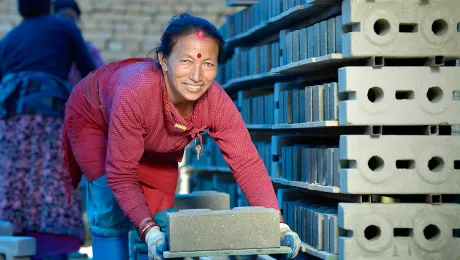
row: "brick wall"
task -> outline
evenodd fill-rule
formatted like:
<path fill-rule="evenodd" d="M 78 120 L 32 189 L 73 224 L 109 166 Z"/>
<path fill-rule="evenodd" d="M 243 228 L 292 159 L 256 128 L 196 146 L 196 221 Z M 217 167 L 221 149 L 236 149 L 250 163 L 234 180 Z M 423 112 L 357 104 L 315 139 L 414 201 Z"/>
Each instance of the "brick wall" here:
<path fill-rule="evenodd" d="M 96 44 L 101 50 L 106 61 L 111 61 L 131 57 L 145 57 L 153 49 L 158 46 L 161 35 L 171 16 L 185 12 L 202 17 L 213 23 L 219 28 L 225 21 L 225 15 L 238 11 L 236 8 L 226 7 L 225 0 L 77 0 L 83 13 L 79 24 L 85 38 Z M 0 38 L 22 20 L 18 14 L 16 0 L 0 0 Z"/>

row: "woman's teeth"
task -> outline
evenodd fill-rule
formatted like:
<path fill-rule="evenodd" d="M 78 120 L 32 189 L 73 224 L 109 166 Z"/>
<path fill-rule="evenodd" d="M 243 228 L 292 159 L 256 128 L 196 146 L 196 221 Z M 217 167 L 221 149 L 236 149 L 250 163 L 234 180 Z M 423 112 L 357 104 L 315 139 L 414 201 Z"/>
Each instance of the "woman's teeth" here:
<path fill-rule="evenodd" d="M 200 89 L 201 87 L 201 85 L 195 86 L 197 85 L 193 85 L 185 84 L 186 87 L 192 90 L 196 90 L 195 91 Z"/>

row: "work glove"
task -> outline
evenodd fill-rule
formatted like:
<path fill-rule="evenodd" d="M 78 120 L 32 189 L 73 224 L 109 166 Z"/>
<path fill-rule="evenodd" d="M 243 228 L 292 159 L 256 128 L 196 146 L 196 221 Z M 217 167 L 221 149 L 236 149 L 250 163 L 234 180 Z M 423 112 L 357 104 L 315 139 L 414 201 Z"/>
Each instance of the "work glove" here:
<path fill-rule="evenodd" d="M 296 257 L 300 248 L 301 241 L 297 233 L 293 232 L 288 225 L 284 223 L 280 223 L 280 242 L 281 246 L 287 246 L 291 248 L 292 249 L 292 253 L 286 255 L 286 259 L 291 259 Z"/>
<path fill-rule="evenodd" d="M 166 249 L 167 245 L 166 244 L 166 240 L 165 235 L 160 229 L 158 226 L 153 226 L 155 227 L 150 228 L 145 236 L 145 240 L 147 244 L 148 248 L 148 254 L 149 260 L 163 260 L 163 253 Z"/>

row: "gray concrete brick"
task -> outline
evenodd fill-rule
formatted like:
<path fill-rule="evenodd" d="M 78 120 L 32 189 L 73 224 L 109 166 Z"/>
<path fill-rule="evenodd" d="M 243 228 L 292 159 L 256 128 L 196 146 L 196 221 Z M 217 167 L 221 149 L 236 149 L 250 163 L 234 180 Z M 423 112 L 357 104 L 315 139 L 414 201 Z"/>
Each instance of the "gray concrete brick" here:
<path fill-rule="evenodd" d="M 324 56 L 328 54 L 328 28 L 327 21 L 321 21 L 319 27 L 320 25 L 320 47 L 319 56 Z"/>
<path fill-rule="evenodd" d="M 460 140 L 457 136 L 411 136 L 391 135 L 383 135 L 378 138 L 374 138 L 370 136 L 342 135 L 339 142 L 340 160 L 356 161 L 356 167 L 350 167 L 346 169 L 341 169 L 340 184 L 341 192 L 346 192 L 358 194 L 460 194 L 460 176 L 458 166 L 455 162 L 459 160 Z"/>
<path fill-rule="evenodd" d="M 307 44 L 308 46 L 307 39 L 307 28 L 301 28 L 299 34 L 299 60 L 303 60 L 307 58 L 308 57 L 307 52 Z"/>
<path fill-rule="evenodd" d="M 312 122 L 313 118 L 312 100 L 313 98 L 313 87 L 309 86 L 307 87 L 305 87 L 305 122 Z"/>
<path fill-rule="evenodd" d="M 336 27 L 335 32 L 336 33 L 335 40 L 335 47 L 336 53 L 342 53 L 343 51 L 343 37 L 342 20 L 342 16 L 338 16 L 335 20 Z"/>
<path fill-rule="evenodd" d="M 293 30 L 293 35 L 292 39 L 293 43 L 293 62 L 295 62 L 299 61 L 300 51 L 299 40 L 300 34 L 299 36 L 300 32 L 299 30 L 295 30 L 294 32 Z"/>
<path fill-rule="evenodd" d="M 329 120 L 337 121 L 338 119 L 338 87 L 337 83 L 330 83 L 328 87 L 329 91 L 328 92 L 329 96 L 328 98 L 329 102 L 329 106 L 327 109 L 329 112 Z"/>
<path fill-rule="evenodd" d="M 308 58 L 312 58 L 315 57 L 314 54 L 314 47 L 315 49 L 314 40 L 314 30 L 313 26 L 309 26 L 307 29 L 307 46 L 308 46 L 307 50 Z"/>
<path fill-rule="evenodd" d="M 13 234 L 13 226 L 10 222 L 4 221 L 0 221 L 0 236 L 12 236 Z"/>
<path fill-rule="evenodd" d="M 324 91 L 324 86 L 322 85 L 317 85 L 313 87 L 313 91 L 312 96 L 313 100 L 312 105 L 313 111 L 312 116 L 313 114 L 313 122 L 324 121 L 324 105 L 323 101 Z"/>
<path fill-rule="evenodd" d="M 460 22 L 460 1 L 426 1 L 426 4 L 420 4 L 420 0 L 394 1 L 377 1 L 345 0 L 342 6 L 343 24 L 348 25 L 360 23 L 360 31 L 344 34 L 343 39 L 344 48 L 343 53 L 345 57 L 363 57 L 374 56 L 397 57 L 428 57 L 433 56 L 460 57 L 460 35 L 457 31 L 457 26 Z M 408 32 L 401 32 L 399 28 L 400 23 L 416 24 L 418 29 Z M 433 32 L 433 24 L 442 19 L 444 24 L 436 26 L 437 30 Z M 369 10 L 380 10 L 373 16 L 369 16 Z M 375 32 L 376 24 L 381 29 Z"/>
<path fill-rule="evenodd" d="M 460 109 L 460 101 L 453 102 L 453 93 L 460 92 L 460 85 L 456 83 L 460 81 L 460 67 L 440 67 L 435 70 L 429 67 L 386 67 L 375 69 L 368 67 L 348 67 L 339 69 L 339 93 L 356 92 L 356 98 L 339 103 L 339 125 L 431 125 L 448 124 L 452 125 L 460 124 L 460 118 L 457 113 Z M 375 93 L 376 98 L 371 102 L 368 96 L 369 91 Z M 407 94 L 398 97 L 397 92 Z"/>
<path fill-rule="evenodd" d="M 200 209 L 223 210 L 230 210 L 230 199 L 229 194 L 221 192 L 211 191 L 196 191 L 189 194 L 175 194 L 175 200 L 174 209 L 177 211 L 187 209 Z"/>
<path fill-rule="evenodd" d="M 330 120 L 330 113 L 329 109 L 330 105 L 330 100 L 329 102 L 330 93 L 329 95 L 330 89 L 329 84 L 323 84 L 324 88 L 323 93 L 323 113 L 324 121 Z"/>
<path fill-rule="evenodd" d="M 170 243 L 170 252 L 176 252 L 219 250 L 247 249 L 268 248 L 280 248 L 279 233 L 279 211 L 272 209 L 267 209 L 260 207 L 244 207 L 231 210 L 220 211 L 202 210 L 183 210 L 178 212 L 168 213 L 168 220 Z"/>
<path fill-rule="evenodd" d="M 327 21 L 327 32 L 328 30 L 327 36 L 328 42 L 327 47 L 328 45 L 327 51 L 328 49 L 328 54 L 335 53 L 336 51 L 336 18 L 332 18 Z"/>
<path fill-rule="evenodd" d="M 340 185 L 340 158 L 339 149 L 337 148 L 333 148 L 333 186 L 339 187 Z"/>
<path fill-rule="evenodd" d="M 0 255 L 4 254 L 5 260 L 22 259 L 28 257 L 34 256 L 36 253 L 36 241 L 34 238 L 30 237 L 5 236 L 0 236 Z"/>
<path fill-rule="evenodd" d="M 385 260 L 402 259 L 458 259 L 459 253 L 460 241 L 458 237 L 453 236 L 453 230 L 460 228 L 460 204 L 446 203 L 439 205 L 408 203 L 392 203 L 388 204 L 378 203 L 368 203 L 364 204 L 354 203 L 340 203 L 338 212 L 339 226 L 350 232 L 354 236 L 341 236 L 339 240 L 339 259 L 353 259 L 357 256 L 365 256 L 369 259 L 381 259 Z M 405 229 L 408 234 L 395 236 L 395 228 Z"/>
<path fill-rule="evenodd" d="M 317 23 L 313 25 L 313 38 L 312 36 L 313 44 L 313 52 L 312 57 L 316 57 L 320 56 L 320 25 L 321 24 Z"/>

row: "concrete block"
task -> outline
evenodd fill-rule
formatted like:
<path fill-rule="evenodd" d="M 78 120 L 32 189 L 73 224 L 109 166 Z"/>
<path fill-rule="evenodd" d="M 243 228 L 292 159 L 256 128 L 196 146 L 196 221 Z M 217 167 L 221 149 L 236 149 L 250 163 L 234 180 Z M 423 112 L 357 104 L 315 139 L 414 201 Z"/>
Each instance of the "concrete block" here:
<path fill-rule="evenodd" d="M 308 46 L 307 39 L 307 28 L 301 28 L 299 34 L 299 60 L 302 60 L 307 59 L 308 55 L 307 54 L 307 44 Z"/>
<path fill-rule="evenodd" d="M 339 187 L 340 185 L 340 152 L 338 148 L 333 148 L 333 186 Z"/>
<path fill-rule="evenodd" d="M 324 87 L 323 92 L 323 115 L 324 121 L 330 120 L 330 113 L 329 109 L 330 105 L 330 100 L 329 102 L 330 93 L 329 95 L 330 89 L 329 84 L 323 84 Z"/>
<path fill-rule="evenodd" d="M 336 18 L 332 18 L 327 21 L 327 53 L 330 54 L 335 53 L 336 51 Z"/>
<path fill-rule="evenodd" d="M 460 229 L 460 204 L 448 203 L 440 205 L 404 203 L 383 204 L 379 203 L 374 204 L 340 203 L 338 215 L 339 219 L 339 226 L 351 232 L 352 236 L 339 238 L 339 259 L 356 259 L 355 256 L 361 256 L 360 258 L 389 260 L 398 259 L 459 259 L 460 238 L 453 236 L 453 230 Z"/>
<path fill-rule="evenodd" d="M 310 151 L 310 169 L 308 177 L 308 183 L 313 184 L 317 184 L 318 182 L 318 149 L 316 148 L 311 148 Z"/>
<path fill-rule="evenodd" d="M 329 220 L 329 239 L 330 239 L 329 243 L 329 247 L 330 253 L 334 254 L 338 254 L 339 252 L 338 240 L 339 236 L 338 220 L 336 215 L 330 215 Z"/>
<path fill-rule="evenodd" d="M 329 120 L 337 121 L 338 119 L 338 84 L 336 83 L 331 83 L 329 84 L 328 85 L 328 95 L 329 93 L 328 102 L 329 100 L 328 105 L 329 105 L 327 109 L 328 110 Z"/>
<path fill-rule="evenodd" d="M 320 29 L 320 34 L 319 32 L 320 40 L 320 47 L 319 56 L 324 56 L 328 54 L 328 26 L 327 21 L 323 21 L 319 23 Z"/>
<path fill-rule="evenodd" d="M 177 252 L 196 251 L 219 250 L 247 249 L 270 248 L 280 248 L 279 231 L 279 211 L 272 209 L 267 209 L 260 207 L 244 207 L 223 211 L 199 210 L 185 210 L 177 212 L 168 213 L 168 223 L 170 235 L 170 252 Z"/>
<path fill-rule="evenodd" d="M 286 52 L 287 56 L 287 61 L 286 59 L 287 64 L 289 64 L 293 62 L 293 32 L 288 32 L 286 35 L 286 44 L 285 48 L 288 50 Z"/>
<path fill-rule="evenodd" d="M 459 164 L 460 138 L 453 136 L 407 136 L 383 135 L 378 138 L 374 138 L 370 136 L 344 135 L 340 137 L 340 161 L 350 162 L 348 167 L 340 169 L 340 186 L 341 192 L 359 194 L 460 194 L 460 169 Z"/>
<path fill-rule="evenodd" d="M 313 39 L 312 37 L 313 45 L 313 52 L 312 57 L 316 57 L 320 56 L 320 25 L 321 24 L 317 23 L 313 25 Z"/>
<path fill-rule="evenodd" d="M 292 50 L 293 54 L 292 58 L 292 62 L 296 62 L 299 61 L 300 51 L 300 49 L 299 44 L 300 44 L 299 40 L 300 34 L 299 36 L 300 31 L 298 30 L 296 30 L 292 32 Z"/>
<path fill-rule="evenodd" d="M 343 23 L 348 33 L 343 35 L 343 53 L 345 57 L 363 57 L 374 56 L 397 57 L 426 57 L 435 56 L 460 57 L 460 35 L 457 31 L 457 26 L 460 22 L 460 2 L 455 0 L 440 0 L 422 1 L 418 0 L 398 1 L 378 1 L 344 0 L 342 6 Z"/>
<path fill-rule="evenodd" d="M 323 217 L 323 251 L 328 252 L 330 252 L 330 248 L 329 246 L 330 242 L 329 237 L 329 221 L 330 215 L 328 214 L 324 214 Z"/>
<path fill-rule="evenodd" d="M 339 69 L 339 92 L 345 94 L 354 92 L 356 96 L 348 100 L 339 102 L 339 125 L 427 125 L 450 124 L 460 124 L 460 118 L 457 113 L 460 109 L 460 102 L 454 99 L 453 94 L 460 92 L 460 87 L 456 82 L 460 82 L 460 67 L 442 67 L 435 69 L 428 67 L 385 67 L 377 69 L 370 67 L 348 67 Z"/>
<path fill-rule="evenodd" d="M 0 221 L 0 236 L 11 236 L 13 235 L 13 231 L 14 227 L 13 226 L 10 222 L 4 221 Z"/>
<path fill-rule="evenodd" d="M 324 105 L 323 101 L 324 91 L 324 86 L 322 85 L 317 85 L 313 87 L 312 99 L 313 98 L 312 108 L 313 112 L 312 114 L 313 116 L 312 120 L 313 122 L 324 121 Z"/>
<path fill-rule="evenodd" d="M 314 55 L 314 47 L 315 49 L 314 40 L 314 28 L 313 26 L 309 26 L 307 29 L 307 47 L 308 45 L 307 52 L 308 56 L 306 57 L 310 58 L 317 57 L 315 56 Z"/>
<path fill-rule="evenodd" d="M 313 102 L 313 87 L 309 86 L 307 87 L 305 87 L 305 122 L 312 122 L 313 120 L 313 106 L 312 108 Z"/>
<path fill-rule="evenodd" d="M 324 176 L 325 180 L 323 185 L 332 186 L 333 186 L 333 166 L 334 168 L 333 161 L 333 148 L 326 148 L 324 152 L 325 154 L 325 159 L 324 164 L 325 162 L 324 171 L 325 171 Z"/>
<path fill-rule="evenodd" d="M 230 210 L 230 199 L 229 194 L 220 192 L 212 191 L 196 191 L 189 194 L 176 194 L 175 197 L 174 209 L 177 211 L 185 209 L 200 209 L 223 210 Z"/>
<path fill-rule="evenodd" d="M 292 100 L 292 118 L 294 124 L 299 123 L 300 108 L 299 103 L 299 90 L 297 89 L 293 89 L 292 94 L 293 95 Z"/>
<path fill-rule="evenodd" d="M 5 236 L 0 236 L 0 255 L 5 255 L 5 260 L 9 260 L 20 259 L 33 256 L 36 254 L 36 241 L 34 238 L 30 237 Z"/>
<path fill-rule="evenodd" d="M 343 37 L 342 20 L 343 22 L 342 16 L 338 16 L 335 20 L 336 27 L 335 32 L 336 33 L 335 40 L 335 47 L 336 53 L 342 53 L 343 49 Z"/>
<path fill-rule="evenodd" d="M 303 182 L 307 182 L 310 169 L 310 159 L 311 161 L 310 154 L 310 148 L 306 147 L 302 148 L 302 173 L 300 181 Z"/>
<path fill-rule="evenodd" d="M 299 122 L 301 123 L 305 123 L 306 118 L 305 101 L 305 88 L 303 88 L 299 90 Z"/>

